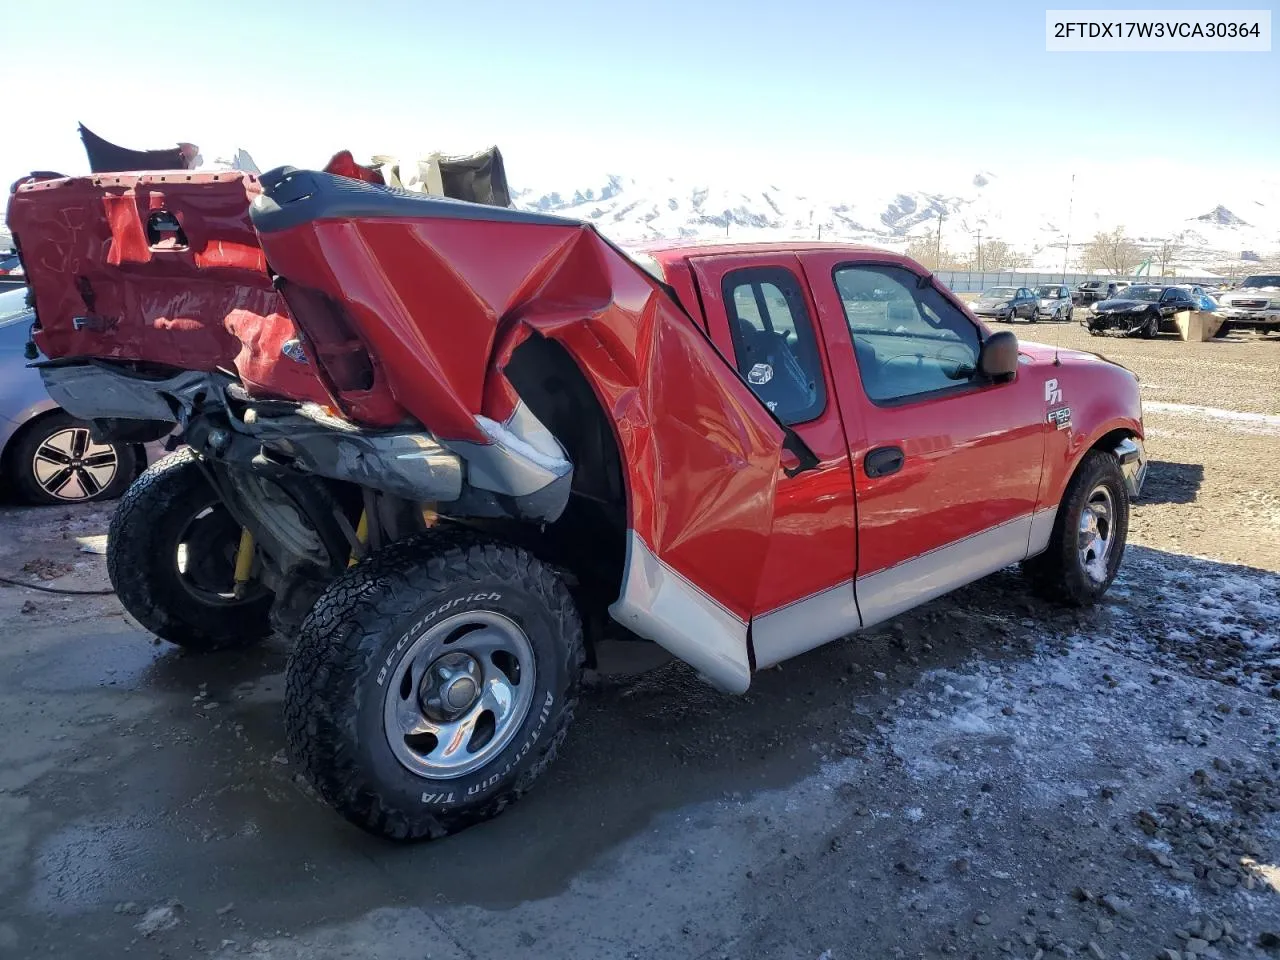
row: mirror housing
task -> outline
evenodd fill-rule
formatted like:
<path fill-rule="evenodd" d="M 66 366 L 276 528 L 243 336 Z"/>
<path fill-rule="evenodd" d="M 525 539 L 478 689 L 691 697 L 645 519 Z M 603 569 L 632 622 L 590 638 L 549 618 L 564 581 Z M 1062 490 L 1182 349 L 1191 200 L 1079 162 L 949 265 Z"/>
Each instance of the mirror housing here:
<path fill-rule="evenodd" d="M 1004 381 L 1012 378 L 1016 372 L 1018 364 L 1018 340 L 1013 332 L 1005 330 L 993 333 L 982 344 L 978 360 L 979 372 L 985 377 L 994 381 Z"/>

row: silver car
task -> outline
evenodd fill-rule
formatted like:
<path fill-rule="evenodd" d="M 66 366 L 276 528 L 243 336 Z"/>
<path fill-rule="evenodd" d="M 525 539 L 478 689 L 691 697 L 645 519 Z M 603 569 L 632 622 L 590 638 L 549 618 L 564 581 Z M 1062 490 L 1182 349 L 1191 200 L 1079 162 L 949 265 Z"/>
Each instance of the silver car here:
<path fill-rule="evenodd" d="M 1069 321 L 1072 316 L 1072 308 L 1071 291 L 1066 285 L 1058 284 L 1049 284 L 1036 287 L 1035 292 L 1038 302 L 1038 314 L 1040 318 L 1056 321 Z"/>
<path fill-rule="evenodd" d="M 146 465 L 149 453 L 142 444 L 106 444 L 93 441 L 88 424 L 70 416 L 51 400 L 37 371 L 28 367 L 29 361 L 25 353 L 35 315 L 26 302 L 26 286 L 0 290 L 0 485 L 26 502 L 44 504 L 87 502 L 119 497 Z"/>

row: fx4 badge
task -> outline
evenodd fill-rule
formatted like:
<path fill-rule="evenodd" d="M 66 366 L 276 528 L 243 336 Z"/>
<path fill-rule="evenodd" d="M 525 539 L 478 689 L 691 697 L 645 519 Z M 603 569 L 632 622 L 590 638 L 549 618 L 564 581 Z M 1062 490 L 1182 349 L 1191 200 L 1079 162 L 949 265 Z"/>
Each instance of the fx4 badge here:
<path fill-rule="evenodd" d="M 1044 387 L 1045 397 L 1046 404 L 1050 405 L 1062 402 L 1063 398 L 1063 393 L 1059 386 L 1059 382 L 1057 378 L 1046 379 Z"/>
<path fill-rule="evenodd" d="M 1047 415 L 1048 422 L 1055 425 L 1058 430 L 1068 429 L 1071 425 L 1071 411 L 1069 407 L 1061 407 L 1049 411 Z"/>

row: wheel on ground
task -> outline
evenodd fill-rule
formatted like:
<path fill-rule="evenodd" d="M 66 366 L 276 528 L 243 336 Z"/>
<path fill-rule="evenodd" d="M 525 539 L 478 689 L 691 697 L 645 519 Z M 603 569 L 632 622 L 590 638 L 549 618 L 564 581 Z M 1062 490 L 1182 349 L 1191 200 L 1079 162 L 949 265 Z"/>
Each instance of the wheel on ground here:
<path fill-rule="evenodd" d="M 1150 316 L 1144 323 L 1139 332 L 1142 339 L 1152 339 L 1157 336 L 1159 328 L 1159 320 L 1158 316 Z"/>
<path fill-rule="evenodd" d="M 1028 318 L 1030 323 L 1037 323 L 1040 318 L 1039 309 L 1038 304 L 1032 308 Z"/>
<path fill-rule="evenodd" d="M 183 449 L 153 464 L 128 490 L 116 510 L 109 529 L 107 563 L 110 580 L 122 605 L 141 625 L 159 637 L 195 652 L 246 646 L 266 638 L 271 632 L 269 620 L 273 594 L 253 580 L 240 597 L 235 595 L 235 562 L 242 531 L 220 500 L 191 450 Z"/>
<path fill-rule="evenodd" d="M 462 531 L 440 530 L 390 545 L 332 582 L 310 613 L 288 664 L 285 700 L 286 728 L 291 755 L 324 800 L 361 829 L 396 840 L 434 839 L 490 818 L 524 794 L 552 761 L 573 716 L 585 656 L 580 616 L 561 578 L 525 550 Z"/>
<path fill-rule="evenodd" d="M 85 503 L 118 498 L 123 494 L 135 477 L 138 465 L 137 453 L 132 445 L 97 443 L 90 435 L 89 425 L 61 410 L 34 421 L 26 427 L 12 449 L 6 471 L 11 475 L 16 492 L 24 501 L 35 504 Z"/>
<path fill-rule="evenodd" d="M 1073 476 L 1061 501 L 1047 551 L 1024 562 L 1023 567 L 1037 593 L 1049 599 L 1075 606 L 1087 606 L 1099 601 L 1114 579 L 1122 559 L 1126 543 L 1130 504 L 1119 463 L 1113 455 L 1096 450 L 1088 453 Z"/>

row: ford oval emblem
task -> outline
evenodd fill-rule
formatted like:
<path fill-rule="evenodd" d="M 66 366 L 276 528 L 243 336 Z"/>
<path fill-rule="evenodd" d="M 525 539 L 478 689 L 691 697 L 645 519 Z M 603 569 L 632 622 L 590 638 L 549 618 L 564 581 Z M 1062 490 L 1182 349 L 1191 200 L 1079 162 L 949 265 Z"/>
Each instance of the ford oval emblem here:
<path fill-rule="evenodd" d="M 308 361 L 300 340 L 295 338 L 287 341 L 281 346 L 281 354 L 292 361 L 307 365 Z"/>

